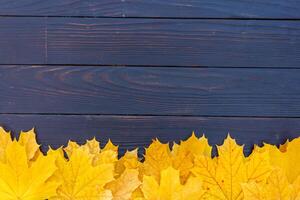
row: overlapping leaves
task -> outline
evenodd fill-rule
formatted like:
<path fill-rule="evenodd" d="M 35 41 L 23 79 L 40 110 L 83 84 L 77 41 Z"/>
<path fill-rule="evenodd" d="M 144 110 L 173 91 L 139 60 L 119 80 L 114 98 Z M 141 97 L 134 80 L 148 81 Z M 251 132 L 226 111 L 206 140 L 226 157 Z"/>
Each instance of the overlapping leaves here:
<path fill-rule="evenodd" d="M 65 148 L 51 149 L 45 154 L 41 152 L 35 138 L 34 129 L 27 132 L 21 132 L 19 138 L 11 138 L 11 134 L 0 127 L 0 199 L 15 200 L 120 200 L 182 200 L 186 199 L 197 200 L 207 199 L 226 200 L 300 200 L 300 138 L 289 141 L 277 148 L 273 145 L 265 144 L 261 147 L 255 146 L 250 156 L 245 157 L 243 153 L 243 146 L 238 145 L 235 140 L 228 135 L 223 144 L 217 147 L 218 157 L 211 158 L 212 148 L 205 137 L 197 138 L 194 134 L 188 139 L 172 146 L 162 143 L 157 139 L 147 148 L 143 162 L 138 158 L 137 149 L 128 152 L 118 159 L 118 148 L 110 141 L 101 149 L 98 141 L 94 139 L 88 141 L 83 145 L 79 145 L 71 140 Z"/>

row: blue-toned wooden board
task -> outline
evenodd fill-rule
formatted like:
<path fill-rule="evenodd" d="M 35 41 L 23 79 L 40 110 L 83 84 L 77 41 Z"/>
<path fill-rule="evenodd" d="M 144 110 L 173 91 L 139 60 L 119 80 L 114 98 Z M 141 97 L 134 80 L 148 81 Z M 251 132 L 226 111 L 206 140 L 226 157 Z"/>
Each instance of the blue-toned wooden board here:
<path fill-rule="evenodd" d="M 21 16 L 25 15 L 46 16 L 71 16 L 110 17 L 181 17 L 185 18 L 189 17 L 196 18 L 285 18 L 300 18 L 300 2 L 297 0 L 227 0 L 100 0 L 52 0 L 48 1 L 34 0 L 20 0 L 16 1 L 8 0 L 0 0 L 0 15 L 17 15 Z"/>
<path fill-rule="evenodd" d="M 195 68 L 167 67 L 117 67 L 83 66 L 0 66 L 0 88 L 1 92 L 0 105 L 0 113 L 36 113 L 91 114 L 154 115 L 182 115 L 205 116 L 245 116 L 300 117 L 300 69 L 225 68 Z"/>
<path fill-rule="evenodd" d="M 131 65 L 183 66 L 250 67 L 265 67 L 294 68 L 299 67 L 300 59 L 300 21 L 244 20 L 223 20 L 169 19 L 140 19 L 62 18 L 15 18 L 5 17 L 0 19 L 0 64 L 56 64 Z"/>
<path fill-rule="evenodd" d="M 95 116 L 87 115 L 81 116 L 67 115 L 0 115 L 0 125 L 12 130 L 16 135 L 21 130 L 31 129 L 34 125 L 38 134 L 38 141 L 43 144 L 44 149 L 49 144 L 55 147 L 66 144 L 69 139 L 82 143 L 87 139 L 93 138 L 94 136 L 104 144 L 110 137 L 114 143 L 120 145 L 121 153 L 126 149 L 132 149 L 138 147 L 145 147 L 150 143 L 152 139 L 157 137 L 164 142 L 169 142 L 182 140 L 190 136 L 194 129 L 199 137 L 203 132 L 207 136 L 211 144 L 221 144 L 229 131 L 232 136 L 236 138 L 239 144 L 245 144 L 245 153 L 249 154 L 254 143 L 259 144 L 263 141 L 275 144 L 283 143 L 287 138 L 291 139 L 299 136 L 300 128 L 300 119 L 290 119 L 280 118 L 276 119 L 264 118 L 232 118 L 228 117 L 224 118 L 190 117 L 166 116 L 168 117 L 148 116 Z"/>

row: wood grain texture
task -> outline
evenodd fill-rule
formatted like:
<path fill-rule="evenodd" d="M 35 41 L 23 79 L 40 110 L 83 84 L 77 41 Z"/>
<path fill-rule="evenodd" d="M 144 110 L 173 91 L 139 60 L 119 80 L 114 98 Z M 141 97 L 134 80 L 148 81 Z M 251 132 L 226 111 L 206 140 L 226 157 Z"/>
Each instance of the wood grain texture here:
<path fill-rule="evenodd" d="M 62 64 L 125 65 L 192 66 L 243 67 L 299 67 L 300 57 L 300 21 L 290 21 L 222 20 L 146 19 L 126 19 L 48 18 L 0 18 L 0 29 L 5 31 L 0 31 L 0 42 L 1 46 L 0 59 L 0 64 Z"/>
<path fill-rule="evenodd" d="M 34 113 L 103 114 L 160 115 L 242 116 L 300 117 L 300 69 L 267 69 L 247 68 L 243 69 L 237 68 L 209 68 L 147 67 L 109 67 L 87 66 L 0 66 L 0 88 L 1 92 L 0 105 L 0 113 Z"/>
<path fill-rule="evenodd" d="M 29 130 L 34 126 L 36 128 L 38 139 L 44 146 L 51 145 L 55 147 L 66 144 L 69 139 L 82 143 L 87 139 L 93 138 L 94 136 L 104 144 L 110 137 L 114 143 L 120 145 L 121 153 L 124 153 L 125 149 L 132 149 L 138 147 L 146 147 L 155 136 L 164 142 L 177 141 L 188 138 L 194 129 L 199 137 L 203 132 L 208 137 L 210 144 L 221 144 L 228 132 L 237 139 L 238 144 L 246 144 L 245 149 L 245 153 L 249 153 L 253 144 L 262 144 L 262 141 L 277 144 L 283 143 L 286 139 L 291 139 L 300 136 L 300 119 L 293 119 L 245 118 L 233 118 L 187 117 L 169 117 L 123 116 L 92 116 L 86 115 L 82 116 L 42 115 L 0 115 L 0 124 L 6 128 L 12 130 L 15 135 L 21 130 Z"/>
<path fill-rule="evenodd" d="M 110 17 L 180 17 L 185 18 L 189 17 L 196 18 L 250 18 L 300 18 L 300 2 L 297 0 L 275 0 L 271 1 L 267 0 L 247 0 L 243 1 L 239 0 L 232 0 L 228 1 L 220 0 L 100 0 L 102 1 L 94 0 L 53 0 L 49 1 L 33 0 L 20 0 L 16 1 L 6 0 L 0 0 L 0 15 L 27 15 L 50 16 L 84 16 L 99 17 L 103 16 Z"/>
<path fill-rule="evenodd" d="M 45 36 L 46 28 L 46 22 L 44 18 L 26 18 L 22 19 L 10 18 L 0 18 L 0 64 L 5 63 L 44 63 L 45 61 L 46 49 L 47 51 L 45 40 L 46 42 L 46 34 Z"/>

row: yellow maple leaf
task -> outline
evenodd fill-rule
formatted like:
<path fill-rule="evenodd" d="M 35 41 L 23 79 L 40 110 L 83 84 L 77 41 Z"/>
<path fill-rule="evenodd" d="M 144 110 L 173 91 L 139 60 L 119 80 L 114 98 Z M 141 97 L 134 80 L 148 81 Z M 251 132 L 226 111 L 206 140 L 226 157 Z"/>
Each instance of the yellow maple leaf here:
<path fill-rule="evenodd" d="M 279 168 L 275 168 L 277 169 L 273 170 L 268 178 L 266 183 L 262 183 L 250 182 L 242 185 L 245 200 L 296 200 L 298 195 L 295 192 L 293 184 L 289 184 L 288 180 L 284 172 L 284 171 Z"/>
<path fill-rule="evenodd" d="M 204 192 L 201 188 L 201 182 L 199 178 L 191 177 L 187 182 L 185 186 L 180 183 L 179 171 L 171 167 L 166 168 L 168 169 L 162 170 L 161 175 L 160 181 L 158 183 L 153 176 L 144 176 L 142 186 L 141 185 L 144 196 L 144 199 L 149 200 L 182 200 L 187 199 L 196 200 L 201 199 Z"/>
<path fill-rule="evenodd" d="M 266 197 L 263 190 L 262 185 L 264 184 L 259 184 L 253 181 L 252 181 L 248 183 L 242 183 L 243 194 L 244 196 L 244 200 L 266 200 Z"/>
<path fill-rule="evenodd" d="M 195 175 L 200 177 L 204 182 L 204 186 L 207 191 L 207 196 L 211 199 L 234 200 L 238 199 L 242 199 L 242 191 L 240 183 L 247 181 L 246 172 L 246 168 L 245 159 L 243 153 L 243 147 L 236 144 L 235 140 L 229 136 L 224 140 L 224 144 L 222 146 L 218 146 L 218 152 L 219 156 L 213 160 L 204 156 L 199 156 L 195 161 L 195 168 L 192 170 Z"/>
<path fill-rule="evenodd" d="M 197 138 L 194 132 L 193 132 L 191 136 L 185 141 L 181 141 L 180 144 L 180 146 L 191 152 L 195 155 L 200 155 L 211 156 L 211 152 L 212 148 L 208 143 L 208 142 L 207 138 L 203 135 L 201 138 Z"/>
<path fill-rule="evenodd" d="M 114 167 L 118 159 L 118 155 L 117 152 L 110 150 L 106 150 L 102 152 L 101 152 L 94 157 L 93 161 L 93 165 L 107 164 L 112 164 Z"/>
<path fill-rule="evenodd" d="M 150 146 L 146 149 L 145 160 L 143 164 L 143 172 L 145 175 L 149 175 L 154 176 L 158 181 L 160 177 L 160 172 L 165 169 L 172 165 L 171 150 L 170 152 L 169 144 L 163 144 L 157 139 L 155 140 L 154 140 Z"/>
<path fill-rule="evenodd" d="M 276 147 L 276 146 L 265 144 L 264 148 L 265 148 L 269 149 L 270 155 L 271 164 L 281 168 L 284 170 L 288 178 L 289 182 L 289 183 L 293 183 L 295 180 L 300 174 L 300 161 L 299 163 L 300 157 L 300 153 L 299 155 L 300 147 L 300 138 L 296 138 L 298 139 L 295 139 L 290 142 L 289 141 L 284 144 L 285 145 L 281 147 L 281 150 Z"/>
<path fill-rule="evenodd" d="M 111 150 L 115 152 L 118 152 L 118 146 L 117 146 L 112 143 L 110 139 L 109 139 L 105 146 L 102 150 L 104 151 L 109 150 Z"/>
<path fill-rule="evenodd" d="M 37 200 L 46 199 L 50 198 L 56 194 L 56 190 L 58 186 L 59 182 L 50 181 L 51 176 L 53 175 L 56 169 L 55 162 L 55 158 L 52 156 L 45 156 L 41 155 L 33 162 L 29 163 L 29 159 L 28 156 L 32 156 L 32 154 L 28 153 L 28 149 L 16 141 L 12 141 L 14 142 L 8 144 L 5 153 L 5 162 L 0 162 L 0 195 L 1 199 L 10 200 Z"/>
<path fill-rule="evenodd" d="M 106 187 L 107 189 L 111 190 L 113 198 L 113 200 L 127 200 L 131 199 L 132 193 L 138 188 L 141 183 L 138 178 L 139 173 L 137 170 L 133 169 L 126 169 L 119 178 L 107 184 Z"/>
<path fill-rule="evenodd" d="M 135 169 L 139 170 L 141 166 L 141 162 L 139 161 L 138 154 L 138 149 L 135 149 L 131 151 L 126 151 L 126 153 L 118 160 L 116 164 L 116 168 L 115 169 L 117 174 L 120 175 L 127 169 Z"/>
<path fill-rule="evenodd" d="M 207 140 L 204 135 L 199 139 L 195 136 L 194 131 L 191 137 L 190 137 L 185 141 L 181 141 L 179 145 L 175 143 L 173 146 L 172 151 L 172 166 L 176 169 L 180 171 L 181 183 L 185 183 L 190 174 L 190 170 L 194 167 L 194 157 L 200 155 L 211 156 L 211 151 L 212 147 L 210 146 L 209 145 Z"/>
<path fill-rule="evenodd" d="M 298 176 L 295 180 L 292 185 L 293 189 L 292 194 L 292 199 L 296 200 L 300 200 L 300 176 Z"/>
<path fill-rule="evenodd" d="M 0 128 L 0 161 L 4 162 L 5 160 L 5 150 L 8 144 L 12 142 L 11 135 L 11 133 L 6 131 L 1 127 Z"/>
<path fill-rule="evenodd" d="M 62 181 L 61 185 L 57 191 L 57 196 L 52 199 L 66 200 L 97 199 L 110 199 L 111 197 L 110 192 L 104 189 L 105 184 L 113 180 L 113 164 L 100 164 L 96 166 L 93 166 L 91 157 L 89 151 L 85 148 L 81 147 L 73 149 L 72 153 L 68 160 L 61 160 L 57 163 L 58 167 L 56 174 L 57 179 Z"/>
<path fill-rule="evenodd" d="M 255 146 L 252 152 L 248 158 L 247 157 L 246 168 L 246 181 L 249 182 L 253 181 L 257 183 L 265 183 L 270 174 L 272 170 L 272 167 L 270 163 L 269 150 L 261 150 L 256 146 Z"/>
<path fill-rule="evenodd" d="M 80 146 L 79 144 L 78 144 L 74 141 L 69 140 L 67 145 L 64 149 L 64 150 L 69 158 L 70 157 L 71 157 L 72 154 L 74 150 L 78 149 Z"/>
<path fill-rule="evenodd" d="M 39 155 L 41 153 L 39 147 L 40 149 L 40 145 L 38 145 L 36 139 L 36 135 L 34 131 L 34 128 L 26 132 L 22 131 L 21 131 L 18 142 L 25 147 L 27 154 L 29 160 L 33 159 Z"/>
<path fill-rule="evenodd" d="M 92 140 L 87 140 L 85 144 L 83 146 L 88 149 L 91 154 L 95 155 L 99 154 L 101 150 L 100 147 L 100 143 L 96 140 L 95 136 Z"/>

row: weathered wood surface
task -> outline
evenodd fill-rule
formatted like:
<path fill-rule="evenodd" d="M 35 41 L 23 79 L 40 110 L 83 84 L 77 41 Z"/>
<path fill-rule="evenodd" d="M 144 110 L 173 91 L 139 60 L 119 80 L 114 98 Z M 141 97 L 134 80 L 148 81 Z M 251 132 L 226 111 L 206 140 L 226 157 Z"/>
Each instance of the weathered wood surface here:
<path fill-rule="evenodd" d="M 134 65 L 179 66 L 232 67 L 264 67 L 295 68 L 299 67 L 300 57 L 300 21 L 248 20 L 206 20 L 184 19 L 128 19 L 76 18 L 15 18 L 5 17 L 0 19 L 0 64 L 53 64 Z"/>
<path fill-rule="evenodd" d="M 264 118 L 234 118 L 228 117 L 224 118 L 198 117 L 188 117 L 170 116 L 166 117 L 160 116 L 112 116 L 72 115 L 6 115 L 0 114 L 1 125 L 5 125 L 6 129 L 12 129 L 16 136 L 20 130 L 29 130 L 34 126 L 38 135 L 38 140 L 44 145 L 44 149 L 49 144 L 55 147 L 66 144 L 69 139 L 82 143 L 87 139 L 95 137 L 101 141 L 103 146 L 110 137 L 116 144 L 120 145 L 121 153 L 126 149 L 130 149 L 147 146 L 153 138 L 158 138 L 164 142 L 169 142 L 182 140 L 188 138 L 194 130 L 199 137 L 203 132 L 207 136 L 211 144 L 221 144 L 229 131 L 232 136 L 236 138 L 238 143 L 245 144 L 245 153 L 248 154 L 251 150 L 253 143 L 260 144 L 264 141 L 275 144 L 283 143 L 288 138 L 292 139 L 299 136 L 300 128 L 300 119 L 290 119 L 280 118 L 276 119 Z"/>
<path fill-rule="evenodd" d="M 57 147 L 71 139 L 81 142 L 95 136 L 102 141 L 110 138 L 120 146 L 122 150 L 148 145 L 152 138 L 158 137 L 163 141 L 176 141 L 187 138 L 194 129 L 198 134 L 205 132 L 212 144 L 220 144 L 229 131 L 239 142 L 246 144 L 245 152 L 249 153 L 253 143 L 268 142 L 278 144 L 288 138 L 292 139 L 300 135 L 300 70 L 300 1 L 236 0 L 163 0 L 53 0 L 49 1 L 31 0 L 0 0 L 0 124 L 16 133 L 21 129 L 30 129 L 33 125 L 37 129 L 39 141 L 45 146 L 51 144 Z"/>
<path fill-rule="evenodd" d="M 8 0 L 0 0 L 0 15 L 14 15 L 21 16 L 28 15 L 33 16 L 62 16 L 117 17 L 156 17 L 197 18 L 281 18 L 286 19 L 288 18 L 300 18 L 300 2 L 297 0 L 257 0 L 253 1 L 247 0 L 232 0 L 228 1 L 224 0 L 100 0 L 53 0 L 49 1 L 33 0 L 20 0 L 16 1 Z"/>
<path fill-rule="evenodd" d="M 114 114 L 147 115 L 182 115 L 205 116 L 245 116 L 300 117 L 300 69 L 265 69 L 249 68 L 245 69 L 235 68 L 224 69 L 220 68 L 183 68 L 171 67 L 167 68 L 161 67 L 110 67 L 88 66 L 0 66 L 0 87 L 2 91 L 0 101 L 0 113 L 41 113 L 86 114 Z"/>

